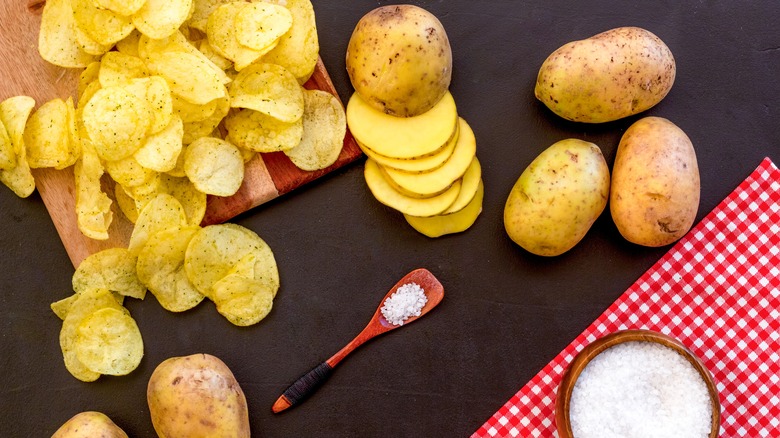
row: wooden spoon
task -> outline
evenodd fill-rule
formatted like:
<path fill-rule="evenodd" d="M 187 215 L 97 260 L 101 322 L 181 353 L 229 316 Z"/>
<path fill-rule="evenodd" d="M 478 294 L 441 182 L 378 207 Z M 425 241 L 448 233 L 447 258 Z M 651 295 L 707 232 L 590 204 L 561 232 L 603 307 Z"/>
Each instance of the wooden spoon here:
<path fill-rule="evenodd" d="M 367 341 L 377 336 L 397 328 L 405 326 L 427 314 L 433 308 L 440 303 L 444 295 L 444 288 L 432 273 L 425 269 L 416 269 L 405 276 L 394 285 L 381 301 L 372 318 L 367 325 L 352 341 L 331 357 L 301 377 L 294 383 L 277 399 L 272 408 L 273 413 L 278 413 L 301 402 L 315 391 L 331 374 L 336 365 L 342 361 L 348 354 Z M 394 325 L 386 320 L 381 312 L 381 308 L 389 297 L 401 286 L 413 282 L 420 286 L 427 297 L 427 302 L 421 310 L 420 315 L 410 317 L 404 321 L 402 325 Z"/>

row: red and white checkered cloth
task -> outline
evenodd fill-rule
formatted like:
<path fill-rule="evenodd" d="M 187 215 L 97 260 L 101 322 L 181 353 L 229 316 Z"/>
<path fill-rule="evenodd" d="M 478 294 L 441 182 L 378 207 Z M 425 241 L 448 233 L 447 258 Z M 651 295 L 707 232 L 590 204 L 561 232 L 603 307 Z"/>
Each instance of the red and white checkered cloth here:
<path fill-rule="evenodd" d="M 780 437 L 780 171 L 767 157 L 751 175 L 640 278 L 594 322 L 490 418 L 472 437 L 557 437 L 554 418 L 555 395 L 562 374 L 575 355 L 593 340 L 617 330 L 639 328 L 655 330 L 677 338 L 701 358 L 716 380 L 722 406 L 721 437 Z"/>

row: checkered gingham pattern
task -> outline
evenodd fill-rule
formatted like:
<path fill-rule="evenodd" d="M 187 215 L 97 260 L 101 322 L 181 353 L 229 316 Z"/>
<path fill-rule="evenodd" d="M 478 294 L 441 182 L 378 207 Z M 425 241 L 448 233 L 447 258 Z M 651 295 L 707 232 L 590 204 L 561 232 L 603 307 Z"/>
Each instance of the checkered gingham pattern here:
<path fill-rule="evenodd" d="M 722 406 L 721 437 L 780 438 L 780 171 L 767 157 L 750 176 L 639 279 L 594 322 L 490 418 L 472 437 L 555 437 L 554 405 L 557 387 L 565 368 L 583 347 L 601 336 L 621 329 L 642 328 L 658 331 L 679 339 L 701 358 L 716 380 Z"/>

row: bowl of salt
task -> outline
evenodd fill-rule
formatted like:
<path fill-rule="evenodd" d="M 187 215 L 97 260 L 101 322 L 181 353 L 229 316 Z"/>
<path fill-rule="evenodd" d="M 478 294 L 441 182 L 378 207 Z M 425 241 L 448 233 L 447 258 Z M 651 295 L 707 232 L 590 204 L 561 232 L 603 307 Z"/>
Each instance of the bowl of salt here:
<path fill-rule="evenodd" d="M 678 340 L 663 334 L 647 330 L 626 330 L 613 333 L 596 340 L 584 348 L 574 359 L 564 373 L 556 394 L 555 415 L 559 438 L 639 438 L 662 437 L 689 438 L 718 438 L 720 424 L 720 403 L 717 388 L 711 375 L 700 359 Z"/>

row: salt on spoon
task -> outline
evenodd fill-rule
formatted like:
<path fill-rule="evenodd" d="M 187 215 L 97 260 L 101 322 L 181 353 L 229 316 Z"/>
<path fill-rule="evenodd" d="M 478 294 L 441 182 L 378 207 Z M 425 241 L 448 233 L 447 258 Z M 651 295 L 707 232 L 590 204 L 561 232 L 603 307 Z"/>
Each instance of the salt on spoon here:
<path fill-rule="evenodd" d="M 271 409 L 276 414 L 300 403 L 319 388 L 332 373 L 335 366 L 339 363 L 350 353 L 367 341 L 377 336 L 399 327 L 403 327 L 423 316 L 440 303 L 443 298 L 444 292 L 443 286 L 430 271 L 421 268 L 410 272 L 395 284 L 385 296 L 366 327 L 349 343 L 326 361 L 318 365 L 291 385 L 276 401 Z"/>

